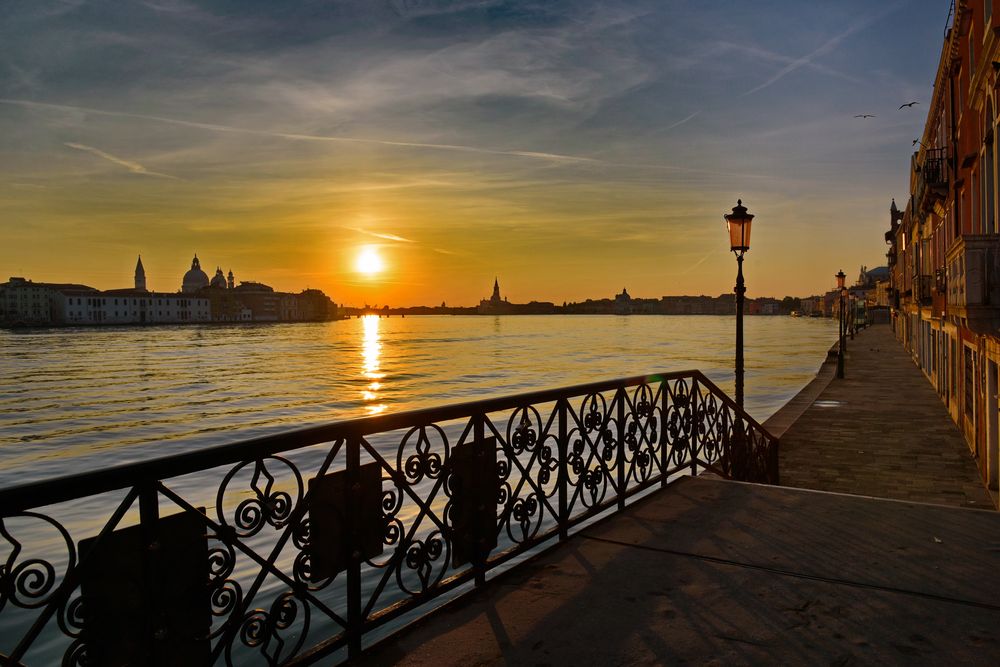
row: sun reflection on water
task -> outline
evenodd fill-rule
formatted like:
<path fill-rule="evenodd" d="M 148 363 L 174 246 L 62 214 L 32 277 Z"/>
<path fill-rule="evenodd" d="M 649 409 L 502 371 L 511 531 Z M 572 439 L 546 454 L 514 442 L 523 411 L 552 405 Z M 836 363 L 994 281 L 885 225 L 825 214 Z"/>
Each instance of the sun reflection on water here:
<path fill-rule="evenodd" d="M 365 403 L 366 412 L 371 415 L 378 414 L 386 410 L 387 406 L 379 401 L 380 380 L 386 375 L 380 371 L 380 360 L 382 348 L 379 332 L 379 316 L 367 315 L 362 318 L 363 324 L 362 359 L 362 376 L 369 381 L 362 393 L 362 398 Z"/>

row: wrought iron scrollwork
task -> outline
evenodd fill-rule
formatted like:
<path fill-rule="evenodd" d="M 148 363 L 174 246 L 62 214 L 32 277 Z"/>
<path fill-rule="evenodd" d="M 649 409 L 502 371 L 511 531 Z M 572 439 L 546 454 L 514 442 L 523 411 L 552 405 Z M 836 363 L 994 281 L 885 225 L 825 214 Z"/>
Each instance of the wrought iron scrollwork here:
<path fill-rule="evenodd" d="M 222 634 L 226 628 L 227 623 L 243 603 L 243 589 L 239 582 L 232 577 L 236 563 L 236 554 L 232 545 L 220 541 L 208 549 L 209 577 L 208 588 L 212 617 L 226 619 L 223 623 L 217 625 L 210 633 L 210 638 L 215 638 Z"/>
<path fill-rule="evenodd" d="M 277 529 L 283 528 L 303 495 L 303 481 L 300 473 L 294 465 L 280 456 L 273 456 L 239 464 L 228 473 L 220 485 L 217 495 L 216 508 L 219 521 L 233 528 L 237 537 L 244 538 L 251 537 L 257 534 L 267 525 Z M 254 466 L 248 485 L 254 496 L 240 501 L 231 513 L 227 511 L 225 502 L 230 490 L 230 485 L 238 475 L 250 466 Z M 283 488 L 288 484 L 280 484 L 278 475 L 282 473 L 293 480 L 294 496 Z M 273 475 L 267 463 L 274 465 L 280 472 Z"/>
<path fill-rule="evenodd" d="M 10 551 L 5 563 L 0 568 L 0 612 L 8 603 L 23 609 L 38 609 L 50 603 L 67 573 L 75 568 L 77 561 L 77 553 L 71 536 L 61 523 L 43 514 L 32 512 L 24 512 L 10 517 L 0 518 L 0 534 L 9 545 Z M 58 566 L 54 558 L 35 557 L 25 554 L 24 544 L 14 536 L 9 525 L 10 520 L 18 518 L 38 522 L 55 530 L 64 546 L 64 565 Z"/>
<path fill-rule="evenodd" d="M 239 625 L 238 636 L 241 645 L 257 651 L 269 665 L 279 665 L 299 651 L 307 634 L 310 612 L 308 604 L 298 598 L 294 592 L 287 591 L 278 595 L 267 610 L 260 608 L 254 609 L 245 614 Z M 228 664 L 234 664 L 233 643 L 226 647 L 226 657 Z"/>
<path fill-rule="evenodd" d="M 433 424 L 429 426 L 421 426 L 412 428 L 404 437 L 397 452 L 396 469 L 405 475 L 405 482 L 411 485 L 419 483 L 426 478 L 431 479 L 436 479 L 441 475 L 445 460 L 449 457 L 450 448 L 448 437 L 440 426 Z M 414 442 L 413 435 L 417 436 Z"/>

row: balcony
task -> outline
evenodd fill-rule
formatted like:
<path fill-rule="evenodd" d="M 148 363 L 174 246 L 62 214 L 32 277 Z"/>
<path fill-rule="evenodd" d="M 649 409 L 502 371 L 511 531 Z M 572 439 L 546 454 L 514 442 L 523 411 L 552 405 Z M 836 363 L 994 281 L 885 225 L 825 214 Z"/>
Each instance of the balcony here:
<path fill-rule="evenodd" d="M 914 287 L 914 298 L 920 306 L 927 306 L 931 305 L 935 290 L 935 285 L 934 276 L 930 275 L 915 275 L 913 283 Z"/>
<path fill-rule="evenodd" d="M 946 313 L 947 303 L 947 273 L 945 269 L 941 268 L 935 271 L 934 278 L 934 288 L 931 300 L 932 316 L 938 318 L 944 317 Z"/>
<path fill-rule="evenodd" d="M 993 330 L 1000 322 L 1000 235 L 966 235 L 957 239 L 947 253 L 947 270 L 946 283 L 947 305 L 950 312 L 961 318 L 967 319 L 973 325 L 978 323 Z"/>
<path fill-rule="evenodd" d="M 916 175 L 915 201 L 918 211 L 926 212 L 940 208 L 947 196 L 948 190 L 948 165 L 945 148 L 925 150 L 923 162 L 914 167 Z M 944 213 L 943 209 L 935 211 L 940 215 Z"/>

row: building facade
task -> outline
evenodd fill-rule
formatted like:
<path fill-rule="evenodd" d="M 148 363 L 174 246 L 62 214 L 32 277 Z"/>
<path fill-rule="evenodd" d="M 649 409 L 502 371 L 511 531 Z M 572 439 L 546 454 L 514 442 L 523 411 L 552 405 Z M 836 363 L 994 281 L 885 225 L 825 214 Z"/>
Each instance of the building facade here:
<path fill-rule="evenodd" d="M 989 489 L 997 491 L 1000 448 L 998 441 L 998 369 L 1000 365 L 1000 232 L 997 211 L 997 113 L 1000 61 L 1000 23 L 995 0 L 956 0 L 952 21 L 945 35 L 923 133 L 910 162 L 910 196 L 902 211 L 893 200 L 890 210 L 890 227 L 886 235 L 890 275 L 887 293 L 894 331 L 936 390 L 964 434 Z"/>
<path fill-rule="evenodd" d="M 136 264 L 133 288 L 102 291 L 80 284 L 38 283 L 14 276 L 0 286 L 0 326 L 62 326 L 171 324 L 233 322 L 325 321 L 339 317 L 337 305 L 321 291 L 309 288 L 297 294 L 277 292 L 262 283 L 245 281 L 236 286 L 232 270 L 225 276 L 219 267 L 211 281 L 201 269 L 199 259 L 195 255 L 190 270 L 182 277 L 180 292 L 155 292 L 147 290 L 146 274 L 140 257 Z"/>

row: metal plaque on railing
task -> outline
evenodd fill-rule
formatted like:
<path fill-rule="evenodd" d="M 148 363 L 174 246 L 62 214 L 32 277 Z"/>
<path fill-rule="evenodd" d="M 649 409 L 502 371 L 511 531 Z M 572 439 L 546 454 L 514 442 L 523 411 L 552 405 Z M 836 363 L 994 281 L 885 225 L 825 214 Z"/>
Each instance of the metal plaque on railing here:
<path fill-rule="evenodd" d="M 470 562 L 475 563 L 483 561 L 497 545 L 496 524 L 496 507 L 498 488 L 496 439 L 492 437 L 468 443 L 457 448 L 451 453 L 447 492 L 451 499 L 448 511 L 449 522 L 452 530 L 453 552 L 452 563 L 455 568 Z"/>
<path fill-rule="evenodd" d="M 309 483 L 310 519 L 311 579 L 317 581 L 330 577 L 346 569 L 353 555 L 359 559 L 369 559 L 382 553 L 385 523 L 382 513 L 382 485 L 381 470 L 378 462 L 359 466 L 357 484 L 349 485 L 348 471 L 344 470 L 312 479 Z"/>
<path fill-rule="evenodd" d="M 82 558 L 80 569 L 81 596 L 83 608 L 83 639 L 89 665 L 201 665 L 209 663 L 211 615 L 208 591 L 209 569 L 207 541 L 204 524 L 198 517 L 185 512 L 157 520 L 153 526 L 134 526 L 114 531 L 104 537 L 82 540 L 79 545 Z"/>

